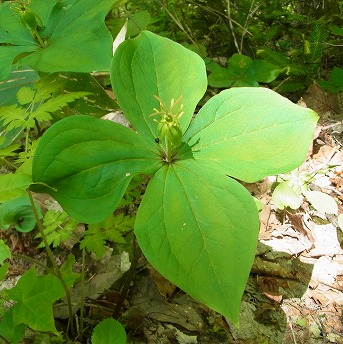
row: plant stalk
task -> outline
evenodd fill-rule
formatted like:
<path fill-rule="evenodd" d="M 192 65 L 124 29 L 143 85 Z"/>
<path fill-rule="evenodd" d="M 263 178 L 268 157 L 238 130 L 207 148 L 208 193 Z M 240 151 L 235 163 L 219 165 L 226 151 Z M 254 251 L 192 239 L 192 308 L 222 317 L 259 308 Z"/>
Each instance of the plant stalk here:
<path fill-rule="evenodd" d="M 80 313 L 79 332 L 78 341 L 83 342 L 84 321 L 84 310 L 85 290 L 85 258 L 86 254 L 85 252 L 85 248 L 83 248 L 82 251 L 82 261 L 81 280 L 81 298 Z"/>
<path fill-rule="evenodd" d="M 12 169 L 17 170 L 17 167 L 12 163 L 5 158 L 3 157 L 1 157 L 1 160 L 3 160 L 5 164 L 12 168 Z"/>
<path fill-rule="evenodd" d="M 53 270 L 55 271 L 55 275 L 59 280 L 65 292 L 67 300 L 69 319 L 67 333 L 70 325 L 70 330 L 73 337 L 74 337 L 75 333 L 73 319 L 73 314 L 72 310 L 71 297 L 69 291 L 69 289 L 64 280 L 61 272 L 57 265 L 52 252 L 47 241 L 41 221 L 38 215 L 37 210 L 35 206 L 33 197 L 31 191 L 27 190 L 29 197 L 30 201 L 37 224 L 39 230 L 44 244 L 50 261 L 53 266 Z"/>
<path fill-rule="evenodd" d="M 169 163 L 172 161 L 172 156 L 173 146 L 171 142 L 166 135 L 165 139 L 166 143 L 166 162 Z"/>
<path fill-rule="evenodd" d="M 130 287 L 131 282 L 134 276 L 135 270 L 138 262 L 140 251 L 137 243 L 136 242 L 135 237 L 133 240 L 133 255 L 131 264 L 130 269 L 125 280 L 121 293 L 121 296 L 113 312 L 112 317 L 116 319 L 118 319 L 122 306 L 127 295 Z"/>
<path fill-rule="evenodd" d="M 49 273 L 50 273 L 55 276 L 58 277 L 54 270 L 53 270 L 49 268 L 45 265 L 37 260 L 30 257 L 18 254 L 13 254 L 13 257 L 16 258 L 25 260 L 42 268 Z"/>

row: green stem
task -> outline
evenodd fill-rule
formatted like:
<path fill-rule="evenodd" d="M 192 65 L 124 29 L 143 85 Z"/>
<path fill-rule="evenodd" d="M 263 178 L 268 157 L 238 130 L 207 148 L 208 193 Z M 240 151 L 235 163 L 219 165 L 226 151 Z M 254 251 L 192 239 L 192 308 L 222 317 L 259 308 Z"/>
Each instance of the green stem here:
<path fill-rule="evenodd" d="M 1 335 L 0 334 L 0 339 L 2 339 L 6 344 L 10 344 L 10 341 L 7 341 L 6 338 Z"/>
<path fill-rule="evenodd" d="M 27 261 L 31 263 L 41 267 L 42 268 L 46 271 L 52 274 L 57 277 L 58 277 L 55 272 L 55 271 L 49 268 L 42 263 L 37 260 L 34 259 L 30 257 L 18 254 L 13 254 L 14 259 L 15 258 L 19 258 Z"/>
<path fill-rule="evenodd" d="M 120 298 L 113 312 L 112 317 L 116 319 L 120 318 L 119 317 L 120 311 L 124 302 L 124 301 L 127 296 L 131 283 L 132 280 L 134 276 L 138 261 L 140 253 L 140 250 L 138 245 L 135 240 L 135 238 L 133 238 L 133 252 L 131 265 L 126 277 L 121 293 Z"/>
<path fill-rule="evenodd" d="M 33 31 L 34 37 L 35 35 L 39 43 L 42 48 L 45 48 L 45 45 L 37 30 L 38 29 L 35 29 L 31 30 Z"/>
<path fill-rule="evenodd" d="M 4 163 L 10 167 L 15 170 L 17 170 L 17 167 L 12 163 L 5 158 L 3 157 L 0 158 L 0 159 L 4 161 Z"/>
<path fill-rule="evenodd" d="M 70 294 L 69 289 L 64 280 L 61 272 L 57 265 L 52 252 L 47 241 L 42 224 L 38 215 L 37 211 L 32 194 L 29 190 L 27 190 L 32 208 L 37 224 L 39 230 L 44 244 L 50 261 L 51 261 L 55 275 L 59 280 L 64 290 L 66 295 L 68 308 L 69 318 L 67 333 L 70 325 L 71 333 L 73 337 L 75 333 L 74 330 L 73 316 L 71 298 Z"/>
<path fill-rule="evenodd" d="M 80 315 L 79 334 L 78 341 L 82 343 L 83 339 L 84 323 L 84 312 L 85 288 L 85 248 L 83 248 L 82 251 L 82 262 L 81 281 L 81 296 Z"/>
<path fill-rule="evenodd" d="M 172 156 L 173 146 L 171 142 L 168 138 L 168 137 L 165 138 L 166 142 L 166 162 L 170 163 L 172 160 Z"/>

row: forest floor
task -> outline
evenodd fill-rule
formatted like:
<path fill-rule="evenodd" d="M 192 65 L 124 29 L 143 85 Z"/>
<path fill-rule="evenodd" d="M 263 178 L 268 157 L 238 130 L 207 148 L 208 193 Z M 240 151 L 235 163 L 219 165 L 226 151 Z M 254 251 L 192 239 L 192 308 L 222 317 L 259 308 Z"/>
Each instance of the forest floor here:
<path fill-rule="evenodd" d="M 129 343 L 167 344 L 244 343 L 250 344 L 307 343 L 343 343 L 343 234 L 337 223 L 337 216 L 320 213 L 314 210 L 306 200 L 298 210 L 277 210 L 270 197 L 273 178 L 266 178 L 258 183 L 245 185 L 250 192 L 263 203 L 263 209 L 260 213 L 261 226 L 256 256 L 242 301 L 239 329 L 231 325 L 227 319 L 195 301 L 162 277 L 140 255 L 134 277 L 130 276 L 130 283 L 128 293 L 123 302 L 119 318 L 126 328 Z M 314 141 L 306 162 L 295 173 L 317 172 L 310 185 L 311 189 L 328 193 L 335 199 L 339 207 L 338 215 L 343 213 L 343 137 L 342 106 L 340 114 L 334 113 L 326 102 L 325 96 L 316 87 L 307 93 L 302 102 L 318 112 L 320 120 Z M 123 273 L 127 269 L 128 255 L 125 251 L 114 255 L 110 253 L 97 262 L 89 259 L 86 270 L 89 278 L 84 293 L 87 297 L 86 308 L 86 331 L 101 318 L 113 315 L 120 298 L 120 287 L 126 282 Z M 15 235 L 8 232 L 5 239 L 12 244 L 12 251 L 32 255 L 43 260 L 40 251 L 32 250 L 32 234 Z M 62 330 L 67 316 L 65 307 L 57 305 L 54 312 L 58 327 Z M 56 256 L 62 263 L 71 252 L 80 257 L 77 247 L 67 247 L 55 250 Z M 12 268 L 9 283 L 13 283 L 28 267 L 19 263 Z M 73 301 L 77 300 L 80 291 L 76 285 L 71 291 Z M 90 342 L 89 338 L 85 335 L 84 343 Z M 25 343 L 31 343 L 29 337 Z"/>

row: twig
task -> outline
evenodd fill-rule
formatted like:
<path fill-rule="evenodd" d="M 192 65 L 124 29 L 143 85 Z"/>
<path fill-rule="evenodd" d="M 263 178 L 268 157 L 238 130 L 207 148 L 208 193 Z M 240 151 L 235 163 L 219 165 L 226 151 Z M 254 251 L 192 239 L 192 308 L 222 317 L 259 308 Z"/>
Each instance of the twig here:
<path fill-rule="evenodd" d="M 321 128 L 321 130 L 326 130 L 336 126 L 342 125 L 343 123 L 343 121 L 339 121 L 341 122 L 337 122 L 326 126 Z"/>
<path fill-rule="evenodd" d="M 243 29 L 240 44 L 240 50 L 242 53 L 243 49 L 243 43 L 245 34 L 249 31 L 247 30 L 250 19 L 254 13 L 258 10 L 259 6 L 259 5 L 254 9 L 256 10 L 252 10 L 252 8 L 255 2 L 255 0 L 252 0 L 249 10 L 248 14 L 247 14 Z"/>
<path fill-rule="evenodd" d="M 190 41 L 196 46 L 200 49 L 198 50 L 201 51 L 198 44 L 197 43 L 191 36 L 181 23 L 179 19 L 175 17 L 161 1 L 159 1 L 160 6 L 164 9 L 176 24 L 187 36 Z"/>
<path fill-rule="evenodd" d="M 49 268 L 45 265 L 37 260 L 32 258 L 31 257 L 18 254 L 13 254 L 13 257 L 16 258 L 25 260 L 31 263 L 41 267 L 42 268 L 46 271 L 57 277 L 58 277 L 54 270 L 53 270 Z"/>
<path fill-rule="evenodd" d="M 298 344 L 297 343 L 295 335 L 291 321 L 289 321 L 289 324 L 292 335 L 293 340 L 294 344 Z"/>
<path fill-rule="evenodd" d="M 235 34 L 232 20 L 231 13 L 231 0 L 227 0 L 227 11 L 228 15 L 229 25 L 234 42 L 236 48 L 239 54 L 240 53 L 241 55 L 241 50 L 238 44 L 237 38 Z"/>
<path fill-rule="evenodd" d="M 34 216 L 44 244 L 50 261 L 51 261 L 53 268 L 55 272 L 55 275 L 59 280 L 64 290 L 67 299 L 69 318 L 67 333 L 70 325 L 71 333 L 74 338 L 75 333 L 74 328 L 72 308 L 71 302 L 71 298 L 69 290 L 64 280 L 61 272 L 57 265 L 52 252 L 50 248 L 44 232 L 44 229 L 38 214 L 31 191 L 27 190 Z"/>

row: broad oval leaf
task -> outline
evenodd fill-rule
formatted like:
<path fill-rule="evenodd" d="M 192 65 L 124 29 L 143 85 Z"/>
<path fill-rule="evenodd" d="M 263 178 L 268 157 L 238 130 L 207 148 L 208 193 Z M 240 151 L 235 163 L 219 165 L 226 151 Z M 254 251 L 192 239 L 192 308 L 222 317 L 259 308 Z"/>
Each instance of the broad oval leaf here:
<path fill-rule="evenodd" d="M 210 99 L 199 112 L 184 136 L 184 141 L 188 141 L 187 154 L 188 146 L 192 147 L 194 159 L 204 162 L 211 162 L 217 165 L 217 168 L 231 176 L 247 182 L 254 182 L 266 176 L 286 172 L 292 170 L 303 162 L 313 138 L 313 134 L 318 117 L 314 111 L 294 104 L 289 100 L 266 88 L 256 88 L 244 87 L 226 90 Z"/>
<path fill-rule="evenodd" d="M 159 103 L 153 96 L 159 97 L 169 108 L 172 99 L 177 100 L 180 96 L 184 113 L 180 120 L 182 131 L 186 130 L 193 115 L 196 106 L 206 91 L 207 81 L 205 65 L 200 56 L 177 43 L 144 30 L 139 36 L 131 40 L 124 41 L 115 52 L 111 68 L 111 83 L 119 104 L 125 115 L 136 130 L 152 142 L 157 136 L 157 125 L 149 115 L 154 112 L 154 108 L 159 109 Z"/>
<path fill-rule="evenodd" d="M 273 192 L 272 197 L 272 199 L 275 205 L 278 209 L 282 210 L 286 207 L 288 207 L 292 209 L 297 209 L 301 206 L 302 202 L 302 197 L 297 194 L 294 190 L 295 189 L 291 188 L 287 182 L 283 182 L 276 186 L 276 187 Z"/>
<path fill-rule="evenodd" d="M 331 196 L 322 192 L 318 191 L 304 191 L 303 194 L 316 210 L 326 213 L 331 214 L 337 214 L 338 212 L 338 206 L 334 198 Z"/>
<path fill-rule="evenodd" d="M 68 118 L 61 120 L 48 129 L 39 142 L 34 156 L 32 173 L 34 184 L 31 189 L 37 192 L 45 192 L 53 196 L 72 217 L 86 223 L 92 223 L 99 222 L 104 219 L 115 209 L 122 197 L 131 179 L 137 174 L 154 173 L 160 165 L 157 148 L 148 144 L 133 131 L 119 124 L 86 116 L 73 116 Z"/>
<path fill-rule="evenodd" d="M 190 160 L 185 160 L 169 166 L 166 165 L 158 171 L 148 185 L 136 217 L 135 232 L 140 246 L 144 254 L 153 266 L 164 276 L 196 299 L 224 315 L 237 324 L 241 299 L 255 254 L 259 225 L 258 212 L 254 200 L 245 188 L 237 182 L 203 164 Z"/>
<path fill-rule="evenodd" d="M 92 344 L 126 344 L 126 335 L 124 327 L 116 320 L 112 318 L 107 318 L 99 323 L 94 329 L 92 335 Z"/>
<path fill-rule="evenodd" d="M 0 229 L 7 229 L 11 226 L 14 226 L 18 231 L 23 232 L 30 232 L 35 228 L 36 224 L 36 219 L 28 196 L 25 196 L 9 200 L 0 205 Z M 42 216 L 41 211 L 39 205 L 35 202 L 36 211 L 40 219 Z"/>

